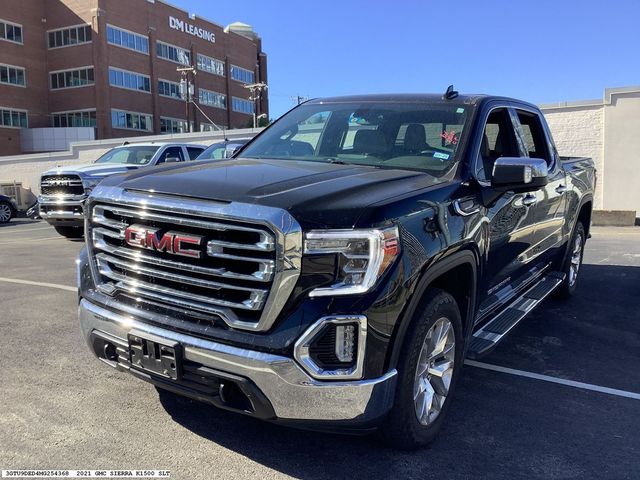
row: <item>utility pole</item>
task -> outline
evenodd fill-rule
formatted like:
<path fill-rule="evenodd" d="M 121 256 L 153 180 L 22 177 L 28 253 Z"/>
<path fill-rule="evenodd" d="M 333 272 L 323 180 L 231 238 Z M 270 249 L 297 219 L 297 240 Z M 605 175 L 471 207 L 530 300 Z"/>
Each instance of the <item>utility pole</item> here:
<path fill-rule="evenodd" d="M 297 95 L 298 96 L 294 96 L 290 97 L 292 101 L 297 103 L 297 105 L 299 105 L 307 101 L 309 98 L 305 96 Z"/>
<path fill-rule="evenodd" d="M 243 86 L 250 91 L 250 96 L 249 100 L 254 102 L 253 122 L 253 126 L 254 130 L 257 127 L 258 115 L 257 113 L 260 99 L 263 91 L 266 91 L 268 87 L 266 83 L 261 82 Z M 262 117 L 262 115 L 259 116 Z"/>
<path fill-rule="evenodd" d="M 185 108 L 187 123 L 187 128 L 189 132 L 193 132 L 193 124 L 191 121 L 190 110 L 189 106 L 192 101 L 192 97 L 195 92 L 194 83 L 197 72 L 196 68 L 192 66 L 186 67 L 179 67 L 175 70 L 181 74 L 180 87 L 180 92 L 185 101 Z"/>

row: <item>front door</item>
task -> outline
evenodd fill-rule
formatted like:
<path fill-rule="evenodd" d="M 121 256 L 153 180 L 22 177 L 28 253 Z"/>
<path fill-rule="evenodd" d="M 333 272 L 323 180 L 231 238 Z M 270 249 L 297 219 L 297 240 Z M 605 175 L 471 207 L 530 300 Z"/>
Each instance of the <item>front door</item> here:
<path fill-rule="evenodd" d="M 479 293 L 480 297 L 479 315 L 481 316 L 491 310 L 511 294 L 516 287 L 531 276 L 531 266 L 532 253 L 535 243 L 535 206 L 542 198 L 542 192 L 516 193 L 511 191 L 503 194 L 487 212 L 489 223 L 488 255 L 485 281 L 486 289 Z M 487 117 L 477 163 L 476 178 L 486 188 L 490 188 L 491 176 L 495 159 L 502 157 L 520 157 L 521 153 L 517 143 L 515 127 L 509 109 L 505 107 L 493 109 Z"/>

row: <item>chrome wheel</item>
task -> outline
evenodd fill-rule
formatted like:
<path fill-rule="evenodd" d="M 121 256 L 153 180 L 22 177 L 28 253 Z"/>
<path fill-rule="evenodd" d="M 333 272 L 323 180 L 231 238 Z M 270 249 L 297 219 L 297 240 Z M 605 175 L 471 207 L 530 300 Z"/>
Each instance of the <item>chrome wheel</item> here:
<path fill-rule="evenodd" d="M 455 335 L 453 326 L 450 320 L 445 317 L 441 317 L 434 324 L 427 333 L 419 356 L 414 381 L 414 399 L 415 413 L 418 420 L 422 425 L 429 425 L 438 417 L 448 394 L 454 369 L 455 355 Z"/>
<path fill-rule="evenodd" d="M 10 206 L 4 203 L 0 205 L 0 223 L 4 223 L 8 222 L 11 218 L 12 212 Z"/>
<path fill-rule="evenodd" d="M 573 286 L 576 282 L 581 264 L 583 244 L 584 244 L 582 234 L 577 234 L 573 244 L 570 262 L 569 271 L 569 285 Z"/>

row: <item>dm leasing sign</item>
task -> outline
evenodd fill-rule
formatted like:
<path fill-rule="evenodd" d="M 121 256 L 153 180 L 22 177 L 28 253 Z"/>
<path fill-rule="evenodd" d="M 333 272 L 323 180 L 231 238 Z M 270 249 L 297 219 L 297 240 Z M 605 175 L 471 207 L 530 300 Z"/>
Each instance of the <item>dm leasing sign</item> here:
<path fill-rule="evenodd" d="M 208 41 L 215 44 L 215 34 L 204 29 L 171 16 L 169 16 L 169 24 L 170 28 L 177 30 Z"/>

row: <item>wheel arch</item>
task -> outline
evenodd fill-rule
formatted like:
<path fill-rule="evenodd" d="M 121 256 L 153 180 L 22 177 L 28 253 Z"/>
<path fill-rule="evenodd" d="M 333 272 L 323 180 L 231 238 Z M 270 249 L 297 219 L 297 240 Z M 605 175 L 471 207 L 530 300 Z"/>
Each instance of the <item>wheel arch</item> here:
<path fill-rule="evenodd" d="M 469 337 L 473 329 L 473 321 L 475 314 L 478 277 L 479 273 L 479 258 L 475 249 L 466 248 L 450 254 L 428 266 L 422 274 L 410 299 L 399 320 L 391 341 L 391 351 L 388 357 L 388 367 L 393 369 L 397 366 L 405 339 L 406 333 L 422 300 L 428 288 L 438 288 L 448 292 L 456 299 L 462 317 L 465 340 Z"/>

